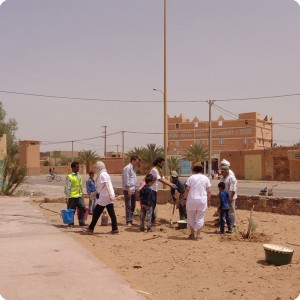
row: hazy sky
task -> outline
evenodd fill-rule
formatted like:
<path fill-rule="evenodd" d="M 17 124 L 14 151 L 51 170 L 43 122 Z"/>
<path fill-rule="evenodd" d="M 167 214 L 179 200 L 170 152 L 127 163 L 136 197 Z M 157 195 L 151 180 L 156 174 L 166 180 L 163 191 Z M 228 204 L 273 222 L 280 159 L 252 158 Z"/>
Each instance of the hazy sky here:
<path fill-rule="evenodd" d="M 105 124 L 108 134 L 124 131 L 141 133 L 125 133 L 125 151 L 151 143 L 163 146 L 163 134 L 148 135 L 143 133 L 163 133 L 163 97 L 161 93 L 153 91 L 154 87 L 163 90 L 163 0 L 6 0 L 0 7 L 0 91 L 73 97 L 81 100 L 27 96 L 0 92 L 0 98 L 9 118 L 16 118 L 19 129 L 16 136 L 20 139 L 43 141 L 41 150 L 71 150 L 71 143 L 55 144 L 44 143 L 86 139 L 103 135 Z M 190 120 L 196 116 L 201 120 L 208 120 L 208 104 L 202 101 L 210 99 L 230 99 L 293 94 L 300 94 L 300 6 L 292 0 L 167 0 L 167 85 L 169 101 L 181 101 L 168 103 L 168 114 L 173 116 L 181 113 Z M 272 116 L 275 123 L 281 123 L 274 126 L 274 141 L 282 145 L 290 145 L 300 140 L 300 100 L 300 96 L 243 101 L 220 101 L 215 103 L 235 116 L 243 112 L 257 111 L 263 116 Z M 104 138 L 74 142 L 74 150 L 96 150 L 103 155 Z M 121 149 L 121 134 L 108 136 L 107 151 Z M 234 118 L 213 108 L 213 120 L 222 114 L 226 120 Z M 109 102 L 84 100 L 91 98 L 100 100 L 143 101 L 139 102 Z M 200 101 L 195 103 L 187 102 L 192 100 Z"/>

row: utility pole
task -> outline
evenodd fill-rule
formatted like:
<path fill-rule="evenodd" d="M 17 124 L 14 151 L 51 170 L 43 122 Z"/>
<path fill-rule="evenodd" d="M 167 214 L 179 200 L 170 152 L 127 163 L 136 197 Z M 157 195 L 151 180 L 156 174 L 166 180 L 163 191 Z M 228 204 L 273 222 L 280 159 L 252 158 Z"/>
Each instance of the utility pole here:
<path fill-rule="evenodd" d="M 101 126 L 104 127 L 104 156 L 106 159 L 107 153 L 107 126 Z"/>
<path fill-rule="evenodd" d="M 166 41 L 167 37 L 166 26 L 166 10 L 167 6 L 166 4 L 166 0 L 164 0 L 164 94 L 163 92 L 164 100 L 164 157 L 165 161 L 164 168 L 164 173 L 166 176 L 166 170 L 168 155 L 168 126 L 167 107 L 167 45 Z"/>
<path fill-rule="evenodd" d="M 74 141 L 71 141 L 72 145 L 72 154 L 71 155 L 72 157 L 71 158 L 73 163 L 74 155 L 74 151 L 73 147 Z"/>
<path fill-rule="evenodd" d="M 118 149 L 119 145 L 116 145 L 117 149 L 117 156 L 118 158 L 118 153 L 119 153 Z"/>
<path fill-rule="evenodd" d="M 120 132 L 122 133 L 122 157 L 123 165 L 124 167 L 124 162 L 125 164 L 124 159 L 124 135 L 125 131 Z"/>
<path fill-rule="evenodd" d="M 212 155 L 212 131 L 211 114 L 211 108 L 214 102 L 215 101 L 210 100 L 208 101 L 209 107 L 209 136 L 208 140 L 209 150 L 208 169 L 208 176 L 210 179 L 211 175 L 211 171 Z"/>

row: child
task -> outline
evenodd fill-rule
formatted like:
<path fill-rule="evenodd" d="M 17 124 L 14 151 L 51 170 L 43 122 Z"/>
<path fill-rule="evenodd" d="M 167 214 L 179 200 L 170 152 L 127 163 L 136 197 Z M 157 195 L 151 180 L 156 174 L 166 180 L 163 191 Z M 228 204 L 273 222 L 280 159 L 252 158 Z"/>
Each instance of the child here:
<path fill-rule="evenodd" d="M 140 191 L 141 212 L 140 213 L 140 231 L 144 231 L 144 223 L 146 215 L 147 217 L 147 232 L 152 231 L 151 225 L 151 221 L 153 212 L 153 205 L 155 200 L 154 197 L 154 192 L 151 188 L 151 187 L 155 181 L 155 177 L 151 174 L 147 174 L 145 178 L 145 185 Z"/>
<path fill-rule="evenodd" d="M 96 191 L 95 180 L 93 179 L 94 177 L 94 172 L 92 171 L 90 172 L 89 173 L 89 178 L 86 182 L 86 189 L 89 196 L 89 214 L 93 214 L 93 211 L 95 207 L 95 201 L 97 192 Z"/>
<path fill-rule="evenodd" d="M 227 233 L 232 233 L 232 229 L 229 211 L 229 194 L 225 189 L 225 184 L 224 182 L 220 182 L 218 185 L 219 191 L 219 200 L 220 198 L 219 210 L 220 230 L 219 234 L 224 234 L 225 228 L 225 218 L 228 229 Z"/>

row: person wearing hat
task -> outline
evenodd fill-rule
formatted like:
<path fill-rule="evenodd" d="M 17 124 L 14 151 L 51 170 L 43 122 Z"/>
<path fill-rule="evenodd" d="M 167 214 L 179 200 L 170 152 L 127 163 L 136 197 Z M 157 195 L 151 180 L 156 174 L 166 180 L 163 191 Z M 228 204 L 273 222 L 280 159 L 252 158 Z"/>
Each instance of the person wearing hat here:
<path fill-rule="evenodd" d="M 230 162 L 225 159 L 224 159 L 220 162 L 221 168 L 221 170 L 224 165 L 226 167 L 227 166 L 229 170 L 229 173 L 234 176 L 235 176 L 234 172 L 230 169 Z"/>
<path fill-rule="evenodd" d="M 176 202 L 176 195 L 175 197 L 176 191 L 180 194 L 179 195 L 178 200 L 177 207 L 179 210 L 179 219 L 181 220 L 185 220 L 187 219 L 186 206 L 185 204 L 182 204 L 186 186 L 186 180 L 179 178 L 179 176 L 177 172 L 176 171 L 172 171 L 171 176 L 171 182 L 177 186 L 177 189 L 171 188 L 170 190 L 173 201 Z"/>
<path fill-rule="evenodd" d="M 225 184 L 225 189 L 229 194 L 230 198 L 229 196 L 230 208 L 229 208 L 231 223 L 233 228 L 236 227 L 236 210 L 235 210 L 237 195 L 237 182 L 236 178 L 233 173 L 234 172 L 231 173 L 228 165 L 222 165 L 221 170 L 222 176 L 220 182 L 224 182 Z"/>

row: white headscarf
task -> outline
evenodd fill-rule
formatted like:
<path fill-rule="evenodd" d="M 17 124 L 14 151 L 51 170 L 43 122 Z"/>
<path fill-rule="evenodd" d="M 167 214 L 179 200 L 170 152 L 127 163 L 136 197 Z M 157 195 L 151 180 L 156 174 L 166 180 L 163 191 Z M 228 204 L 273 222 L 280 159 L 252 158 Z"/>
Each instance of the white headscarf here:
<path fill-rule="evenodd" d="M 222 165 L 230 167 L 230 162 L 224 159 L 220 162 L 221 164 Z"/>
<path fill-rule="evenodd" d="M 97 173 L 100 174 L 100 173 L 105 171 L 106 172 L 107 172 L 105 164 L 101 161 L 98 161 L 96 164 Z"/>

